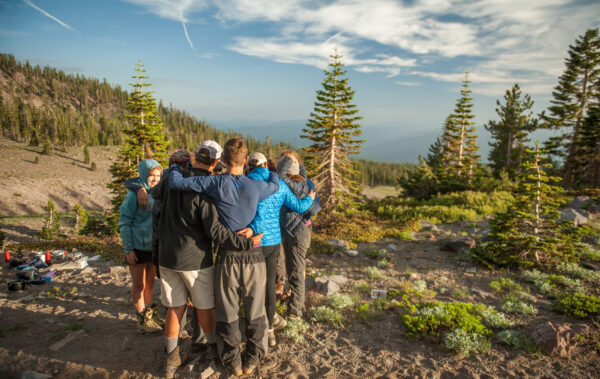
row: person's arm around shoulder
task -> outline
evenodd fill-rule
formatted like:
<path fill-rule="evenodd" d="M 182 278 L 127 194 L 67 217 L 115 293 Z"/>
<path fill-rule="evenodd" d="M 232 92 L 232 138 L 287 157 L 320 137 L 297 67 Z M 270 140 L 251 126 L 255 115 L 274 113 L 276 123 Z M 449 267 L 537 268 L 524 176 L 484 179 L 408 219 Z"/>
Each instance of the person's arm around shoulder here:
<path fill-rule="evenodd" d="M 289 209 L 294 212 L 300 213 L 304 213 L 310 208 L 313 203 L 314 197 L 316 195 L 314 191 L 310 191 L 309 194 L 302 199 L 299 199 L 289 188 L 283 181 L 281 185 L 283 188 L 284 193 L 283 204 Z"/>
<path fill-rule="evenodd" d="M 140 181 L 139 177 L 137 178 L 132 178 L 128 179 L 125 183 L 125 188 L 131 191 L 137 195 L 138 202 L 138 206 L 142 209 L 146 209 L 150 207 L 150 200 L 148 194 L 146 190 Z"/>
<path fill-rule="evenodd" d="M 205 231 L 211 240 L 216 243 L 224 246 L 231 250 L 242 251 L 251 250 L 254 246 L 254 242 L 252 238 L 245 238 L 237 234 L 226 227 L 218 220 L 218 215 L 217 210 L 212 200 L 206 199 L 204 201 L 200 201 L 198 205 L 201 219 Z"/>
<path fill-rule="evenodd" d="M 275 172 L 270 172 L 269 176 L 269 180 L 266 182 L 262 180 L 257 180 L 251 179 L 256 188 L 258 195 L 258 202 L 262 201 L 266 199 L 279 190 L 279 176 Z"/>
<path fill-rule="evenodd" d="M 203 193 L 211 195 L 217 190 L 219 183 L 224 180 L 222 176 L 196 176 L 184 178 L 178 166 L 173 164 L 170 169 L 169 181 L 171 189 L 183 191 Z"/>
<path fill-rule="evenodd" d="M 126 195 L 126 197 L 120 208 L 119 228 L 122 244 L 128 264 L 133 265 L 137 264 L 137 259 L 133 250 L 133 233 L 132 228 L 137 210 L 137 197 L 131 192 Z"/>

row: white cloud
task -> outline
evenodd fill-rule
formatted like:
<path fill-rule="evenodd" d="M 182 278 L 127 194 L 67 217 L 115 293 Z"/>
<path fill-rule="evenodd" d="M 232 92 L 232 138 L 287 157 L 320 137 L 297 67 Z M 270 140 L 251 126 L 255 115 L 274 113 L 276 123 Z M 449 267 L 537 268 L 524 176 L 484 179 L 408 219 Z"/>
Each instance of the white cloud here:
<path fill-rule="evenodd" d="M 23 2 L 32 8 L 36 10 L 49 18 L 53 20 L 68 30 L 77 32 L 76 31 L 76 29 L 75 29 L 61 20 L 55 17 L 46 11 L 36 5 L 30 0 L 22 0 Z"/>
<path fill-rule="evenodd" d="M 570 43 L 587 28 L 599 26 L 600 10 L 596 3 L 573 0 L 474 0 L 466 2 L 462 0 L 417 0 L 409 2 L 390 0 L 332 0 L 325 2 L 317 0 L 124 0 L 142 6 L 158 16 L 182 23 L 189 45 L 194 47 L 184 25 L 192 16 L 208 10 L 226 27 L 243 25 L 262 26 L 257 34 L 234 37 L 227 47 L 238 53 L 284 63 L 304 64 L 324 68 L 334 47 L 338 47 L 348 67 L 367 73 L 385 73 L 389 78 L 404 72 L 409 67 L 421 67 L 412 71 L 414 75 L 442 81 L 461 82 L 465 70 L 471 71 L 473 84 L 482 93 L 499 96 L 498 88 L 518 82 L 536 91 L 551 88 L 564 68 L 564 58 Z M 383 48 L 387 55 L 378 54 Z"/>

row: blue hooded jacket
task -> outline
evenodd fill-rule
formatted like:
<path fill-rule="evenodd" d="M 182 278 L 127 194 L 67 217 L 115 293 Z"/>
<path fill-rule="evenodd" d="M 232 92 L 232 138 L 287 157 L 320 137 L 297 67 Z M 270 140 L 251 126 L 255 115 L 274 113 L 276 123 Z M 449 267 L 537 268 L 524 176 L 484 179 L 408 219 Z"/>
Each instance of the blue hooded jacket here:
<path fill-rule="evenodd" d="M 136 194 L 129 190 L 124 201 L 120 207 L 120 212 L 119 227 L 122 244 L 125 254 L 135 249 L 147 251 L 152 251 L 152 208 L 154 201 L 151 195 L 149 194 L 151 205 L 149 208 L 145 209 L 138 208 Z M 161 167 L 159 163 L 155 160 L 150 159 L 139 162 L 138 167 L 139 181 L 149 193 L 150 187 L 148 183 L 148 178 L 150 171 L 156 167 Z"/>
<path fill-rule="evenodd" d="M 303 213 L 311 207 L 313 200 L 310 196 L 306 196 L 301 200 L 294 195 L 284 181 L 280 179 L 279 186 L 279 190 L 269 197 L 258 203 L 257 212 L 255 217 L 249 226 L 255 233 L 264 233 L 261 242 L 261 246 L 271 246 L 281 244 L 280 214 L 280 210 L 283 205 L 292 210 L 299 213 Z M 248 177 L 254 179 L 268 181 L 270 173 L 267 167 L 258 167 L 251 172 Z"/>

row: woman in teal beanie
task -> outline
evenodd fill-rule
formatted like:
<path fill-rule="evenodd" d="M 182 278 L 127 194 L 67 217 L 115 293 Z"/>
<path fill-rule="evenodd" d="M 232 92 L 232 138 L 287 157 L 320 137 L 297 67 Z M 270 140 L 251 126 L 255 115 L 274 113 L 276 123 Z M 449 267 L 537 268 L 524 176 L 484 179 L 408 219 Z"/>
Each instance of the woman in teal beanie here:
<path fill-rule="evenodd" d="M 153 286 L 156 272 L 156 268 L 152 262 L 152 206 L 154 201 L 149 194 L 151 206 L 145 209 L 138 207 L 137 195 L 132 192 L 128 192 L 125 199 L 120 207 L 119 229 L 126 260 L 132 277 L 132 284 L 131 299 L 136 311 L 138 332 L 147 333 L 153 333 L 162 331 L 157 315 L 151 307 L 153 294 Z M 155 160 L 149 159 L 140 162 L 138 166 L 139 181 L 148 191 L 160 181 L 162 166 Z"/>

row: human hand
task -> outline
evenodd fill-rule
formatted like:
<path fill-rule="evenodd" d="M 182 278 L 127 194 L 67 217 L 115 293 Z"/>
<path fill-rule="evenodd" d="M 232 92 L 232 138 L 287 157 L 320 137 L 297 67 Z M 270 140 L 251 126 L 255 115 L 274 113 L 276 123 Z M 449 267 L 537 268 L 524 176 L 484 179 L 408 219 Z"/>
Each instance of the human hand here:
<path fill-rule="evenodd" d="M 261 244 L 261 242 L 262 236 L 265 234 L 261 233 L 256 235 L 255 235 L 251 237 L 251 238 L 253 242 L 253 247 L 255 248 L 260 246 Z"/>
<path fill-rule="evenodd" d="M 310 190 L 309 194 L 307 195 L 310 196 L 314 201 L 316 197 L 316 192 L 314 190 Z"/>
<path fill-rule="evenodd" d="M 248 227 L 238 231 L 237 234 L 241 236 L 241 237 L 248 238 L 252 237 L 254 233 L 252 229 Z"/>
<path fill-rule="evenodd" d="M 130 251 L 130 252 L 126 254 L 126 260 L 128 264 L 133 266 L 137 265 L 137 257 L 134 251 Z"/>
<path fill-rule="evenodd" d="M 145 188 L 142 188 L 137 191 L 138 206 L 143 209 L 149 209 L 150 205 L 150 200 L 147 192 Z"/>

